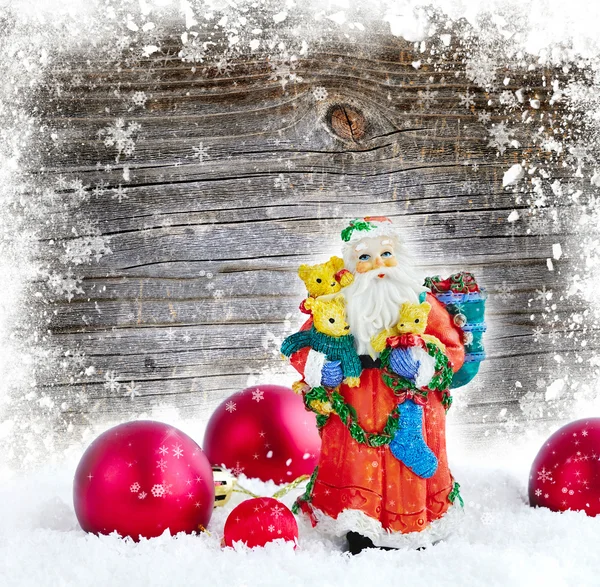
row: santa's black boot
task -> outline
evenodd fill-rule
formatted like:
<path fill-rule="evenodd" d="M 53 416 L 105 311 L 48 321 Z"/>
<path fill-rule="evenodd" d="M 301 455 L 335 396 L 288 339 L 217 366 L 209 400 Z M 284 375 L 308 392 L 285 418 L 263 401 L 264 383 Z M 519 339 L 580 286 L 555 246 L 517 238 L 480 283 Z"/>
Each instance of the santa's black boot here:
<path fill-rule="evenodd" d="M 375 548 L 372 540 L 365 536 L 364 536 L 357 532 L 349 531 L 346 536 L 348 543 L 348 548 L 349 552 L 353 555 L 357 555 L 363 550 L 367 548 Z"/>
<path fill-rule="evenodd" d="M 348 548 L 349 552 L 353 555 L 359 554 L 363 549 L 373 548 L 381 550 L 398 550 L 393 547 L 375 546 L 371 539 L 359 533 L 351 531 L 346 534 L 346 536 L 348 543 Z"/>

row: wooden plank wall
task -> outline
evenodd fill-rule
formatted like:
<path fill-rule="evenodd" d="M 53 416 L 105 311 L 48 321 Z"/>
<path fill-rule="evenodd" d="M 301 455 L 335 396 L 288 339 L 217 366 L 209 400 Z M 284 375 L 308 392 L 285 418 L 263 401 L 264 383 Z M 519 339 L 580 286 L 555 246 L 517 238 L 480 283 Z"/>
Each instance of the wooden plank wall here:
<path fill-rule="evenodd" d="M 513 209 L 527 217 L 532 193 L 526 184 L 520 200 L 502 186 L 503 173 L 513 164 L 541 156 L 530 126 L 522 123 L 525 106 L 502 109 L 496 97 L 466 78 L 461 46 L 439 47 L 433 55 L 382 30 L 349 40 L 334 36 L 292 60 L 240 55 L 194 63 L 182 61 L 175 35 L 169 50 L 137 60 L 88 59 L 87 55 L 71 55 L 68 66 L 56 67 L 36 98 L 49 131 L 39 157 L 39 181 L 61 204 L 49 210 L 39 254 L 47 269 L 48 328 L 59 366 L 41 374 L 41 388 L 61 409 L 54 417 L 57 431 L 83 430 L 95 423 L 152 414 L 156 406 L 173 406 L 183 418 L 205 416 L 226 396 L 251 382 L 293 381 L 293 373 L 278 357 L 277 344 L 303 321 L 297 309 L 304 289 L 295 272 L 299 264 L 319 262 L 340 251 L 339 231 L 355 216 L 388 215 L 399 225 L 423 275 L 469 270 L 489 289 L 489 330 L 485 341 L 488 357 L 476 382 L 456 394 L 453 425 L 478 441 L 527 424 L 518 400 L 552 382 L 556 354 L 573 352 L 576 343 L 562 336 L 550 342 L 533 338 L 537 312 L 546 303 L 535 290 L 552 290 L 555 301 L 565 292 L 560 278 L 569 261 L 547 270 L 554 242 L 567 242 L 570 207 L 562 202 L 556 221 L 543 224 L 507 222 Z M 525 89 L 528 97 L 539 96 L 546 112 L 551 91 L 543 82 L 557 72 L 526 68 L 497 71 L 511 80 L 498 91 Z M 511 129 L 509 140 L 494 144 L 491 131 L 502 123 Z M 568 181 L 570 172 L 555 158 L 550 176 Z M 561 417 L 546 410 L 542 419 Z"/>

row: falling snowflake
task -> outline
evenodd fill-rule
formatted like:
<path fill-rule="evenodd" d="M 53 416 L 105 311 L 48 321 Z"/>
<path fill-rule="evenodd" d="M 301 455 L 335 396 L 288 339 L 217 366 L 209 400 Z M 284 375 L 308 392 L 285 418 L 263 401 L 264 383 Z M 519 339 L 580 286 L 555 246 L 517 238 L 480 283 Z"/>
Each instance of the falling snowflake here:
<path fill-rule="evenodd" d="M 546 290 L 546 286 L 542 286 L 542 290 L 536 290 L 534 299 L 537 301 L 541 301 L 543 302 L 551 300 L 553 294 L 551 290 Z"/>
<path fill-rule="evenodd" d="M 157 465 L 155 466 L 161 470 L 163 473 L 168 466 L 167 461 L 163 459 L 158 460 L 160 461 L 156 461 Z"/>
<path fill-rule="evenodd" d="M 425 91 L 419 90 L 417 93 L 417 102 L 423 109 L 429 110 L 436 101 L 437 99 L 438 91 L 431 91 L 428 87 Z"/>
<path fill-rule="evenodd" d="M 252 392 L 252 399 L 257 402 L 259 402 L 264 399 L 264 391 L 259 389 L 257 389 Z"/>
<path fill-rule="evenodd" d="M 516 297 L 514 293 L 513 294 L 514 287 L 510 285 L 504 280 L 498 290 L 498 296 L 503 302 L 507 302 Z"/>
<path fill-rule="evenodd" d="M 181 445 L 177 444 L 172 447 L 173 452 L 173 456 L 178 459 L 182 456 L 183 456 L 183 450 Z"/>
<path fill-rule="evenodd" d="M 178 55 L 183 62 L 202 63 L 206 55 L 206 49 L 203 43 L 195 39 L 183 46 L 183 48 L 179 51 Z"/>
<path fill-rule="evenodd" d="M 275 531 L 275 526 L 271 524 L 271 525 L 268 526 L 268 531 L 272 533 Z"/>
<path fill-rule="evenodd" d="M 84 218 L 78 225 L 78 233 L 81 235 L 96 236 L 100 235 L 100 231 L 96 224 L 92 220 L 88 218 Z M 104 237 L 108 243 L 108 237 Z"/>
<path fill-rule="evenodd" d="M 327 89 L 322 86 L 317 86 L 319 87 L 315 87 L 312 91 L 313 98 L 317 101 L 322 101 L 328 98 L 328 93 Z"/>
<path fill-rule="evenodd" d="M 96 184 L 92 191 L 92 193 L 96 199 L 104 194 L 108 185 L 108 184 L 101 180 L 100 183 Z"/>
<path fill-rule="evenodd" d="M 284 90 L 289 82 L 298 82 L 304 80 L 295 71 L 298 59 L 295 55 L 290 55 L 285 53 L 280 56 L 269 58 L 272 73 L 269 78 L 269 80 L 278 80 Z"/>
<path fill-rule="evenodd" d="M 531 217 L 531 219 L 529 222 L 529 226 L 531 230 L 534 234 L 548 234 L 549 229 L 548 226 L 548 219 L 544 217 L 541 213 L 537 213 Z M 546 199 L 542 192 L 541 197 L 535 201 L 540 203 L 542 206 L 545 199 Z"/>
<path fill-rule="evenodd" d="M 66 294 L 66 298 L 70 302 L 76 293 L 84 294 L 84 290 L 79 285 L 82 281 L 82 279 L 74 276 L 70 267 L 64 275 L 53 272 L 48 275 L 47 284 L 50 290 L 57 295 Z"/>
<path fill-rule="evenodd" d="M 544 408 L 545 404 L 544 399 L 544 393 L 529 391 L 526 394 L 519 398 L 518 402 L 521 410 L 526 419 L 530 420 L 543 418 L 544 414 Z"/>
<path fill-rule="evenodd" d="M 226 404 L 226 410 L 227 412 L 232 413 L 235 411 L 236 411 L 236 403 L 232 401 L 228 401 Z"/>
<path fill-rule="evenodd" d="M 110 391 L 115 392 L 119 390 L 122 384 L 118 381 L 119 377 L 114 370 L 110 370 L 105 373 L 105 380 L 104 387 Z"/>
<path fill-rule="evenodd" d="M 459 101 L 461 106 L 465 107 L 466 109 L 470 109 L 470 107 L 475 105 L 474 95 L 470 93 L 468 87 L 463 95 L 463 93 L 458 93 Z"/>
<path fill-rule="evenodd" d="M 151 492 L 154 497 L 163 497 L 166 495 L 166 491 L 164 485 L 162 484 L 156 484 L 152 487 Z"/>
<path fill-rule="evenodd" d="M 146 492 L 142 492 L 138 494 L 138 498 L 142 500 L 146 498 L 147 497 L 147 493 Z"/>
<path fill-rule="evenodd" d="M 84 352 L 80 350 L 77 350 L 72 353 L 72 357 L 71 359 L 74 365 L 81 368 L 85 365 L 86 361 L 86 356 Z"/>
<path fill-rule="evenodd" d="M 551 330 L 548 334 L 548 338 L 551 343 L 555 344 L 559 341 L 561 337 L 561 333 L 559 331 L 555 330 Z"/>
<path fill-rule="evenodd" d="M 478 112 L 477 117 L 479 122 L 483 124 L 488 124 L 491 120 L 491 114 L 488 112 L 484 111 L 482 112 Z"/>
<path fill-rule="evenodd" d="M 109 238 L 101 236 L 86 236 L 69 241 L 65 246 L 65 260 L 75 265 L 90 264 L 94 258 L 97 262 L 105 255 L 113 252 L 108 245 Z"/>
<path fill-rule="evenodd" d="M 285 192 L 287 188 L 290 187 L 290 182 L 289 178 L 280 173 L 274 180 L 274 184 L 275 186 Z"/>
<path fill-rule="evenodd" d="M 164 337 L 168 342 L 172 342 L 176 339 L 176 335 L 173 329 L 171 328 L 169 328 L 166 332 Z"/>
<path fill-rule="evenodd" d="M 139 483 L 137 481 L 130 486 L 130 491 L 133 493 L 138 493 L 141 487 Z"/>
<path fill-rule="evenodd" d="M 497 64 L 492 57 L 482 52 L 478 52 L 467 61 L 465 71 L 469 79 L 482 88 L 489 90 L 493 88 L 495 83 L 497 68 Z"/>
<path fill-rule="evenodd" d="M 518 105 L 518 101 L 514 93 L 508 90 L 504 90 L 499 97 L 499 102 L 503 105 L 510 109 L 514 108 Z"/>
<path fill-rule="evenodd" d="M 535 327 L 532 332 L 532 337 L 533 335 L 534 342 L 539 342 L 542 340 L 543 334 L 543 328 L 541 327 Z"/>
<path fill-rule="evenodd" d="M 119 185 L 118 188 L 111 189 L 113 193 L 112 198 L 114 200 L 118 200 L 119 203 L 122 203 L 123 199 L 128 199 L 127 192 L 127 188 L 125 188 L 121 185 Z"/>
<path fill-rule="evenodd" d="M 543 493 L 541 489 L 537 489 L 535 492 L 535 495 L 538 497 L 540 497 L 542 494 Z"/>
<path fill-rule="evenodd" d="M 519 427 L 519 423 L 515 417 L 511 415 L 506 419 L 507 420 L 501 423 L 502 427 L 508 430 L 509 434 Z"/>
<path fill-rule="evenodd" d="M 141 396 L 141 392 L 137 384 L 133 381 L 132 380 L 129 384 L 125 385 L 125 395 L 128 396 L 132 400 L 137 396 Z"/>
<path fill-rule="evenodd" d="M 226 55 L 222 55 L 215 65 L 216 70 L 218 75 L 225 75 L 229 76 L 230 72 L 233 71 L 234 67 L 231 62 L 231 59 Z"/>
<path fill-rule="evenodd" d="M 104 140 L 104 144 L 108 147 L 114 146 L 117 150 L 116 163 L 123 154 L 131 156 L 135 149 L 135 142 L 132 136 L 139 131 L 141 127 L 138 123 L 130 123 L 126 124 L 123 118 L 117 118 L 115 122 L 105 128 L 97 132 L 100 137 L 105 136 Z"/>
<path fill-rule="evenodd" d="M 72 197 L 81 202 L 87 200 L 88 196 L 88 191 L 89 185 L 84 185 L 80 179 L 75 179 L 70 183 L 69 188 L 72 192 Z"/>
<path fill-rule="evenodd" d="M 144 107 L 147 100 L 147 97 L 144 91 L 137 91 L 132 94 L 130 98 L 131 102 L 133 102 L 133 104 L 137 106 Z"/>
<path fill-rule="evenodd" d="M 507 130 L 504 122 L 501 122 L 493 126 L 489 131 L 493 138 L 489 141 L 488 146 L 494 147 L 498 150 L 500 154 L 504 153 L 506 149 L 506 145 L 510 143 L 509 131 Z"/>
<path fill-rule="evenodd" d="M 158 449 L 158 453 L 164 456 L 168 454 L 169 450 L 165 445 L 163 445 Z"/>
<path fill-rule="evenodd" d="M 194 155 L 193 153 L 193 158 L 199 159 L 200 162 L 203 163 L 205 159 L 209 159 L 210 157 L 208 154 L 209 147 L 204 146 L 203 142 L 201 140 L 198 147 L 193 147 Z"/>
<path fill-rule="evenodd" d="M 542 482 L 543 483 L 549 482 L 553 482 L 552 475 L 551 471 L 547 471 L 543 466 L 542 470 L 537 472 L 538 476 L 537 480 Z"/>

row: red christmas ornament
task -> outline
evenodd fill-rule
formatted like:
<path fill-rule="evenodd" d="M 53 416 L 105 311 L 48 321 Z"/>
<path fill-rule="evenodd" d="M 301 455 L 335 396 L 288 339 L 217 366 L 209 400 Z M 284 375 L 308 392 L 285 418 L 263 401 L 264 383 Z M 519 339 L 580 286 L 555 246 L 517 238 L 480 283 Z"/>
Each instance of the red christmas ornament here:
<path fill-rule="evenodd" d="M 280 539 L 297 542 L 298 536 L 298 526 L 294 515 L 284 504 L 273 498 L 267 497 L 246 500 L 234 508 L 229 515 L 225 523 L 223 543 L 227 546 L 233 546 L 233 542 L 244 542 L 248 547 L 263 546 L 268 542 Z"/>
<path fill-rule="evenodd" d="M 88 448 L 83 455 L 76 471 L 73 491 L 75 512 L 82 528 L 88 532 L 106 534 L 116 531 L 122 536 L 129 536 L 135 540 L 141 536 L 148 538 L 160 535 L 169 527 L 171 533 L 201 531 L 207 526 L 213 510 L 215 491 L 212 471 L 208 459 L 195 441 L 174 427 L 155 421 L 135 421 L 116 426 L 101 434 Z"/>
<path fill-rule="evenodd" d="M 583 510 L 590 516 L 600 515 L 600 418 L 589 418 L 575 421 L 561 428 L 550 437 L 539 452 L 532 466 L 529 481 L 529 493 L 530 505 L 547 507 L 554 511 Z"/>
<path fill-rule="evenodd" d="M 285 387 L 270 385 L 261 385 L 248 388 L 231 396 L 218 406 L 208 422 L 204 438 L 203 447 L 211 463 L 227 467 L 237 476 L 243 473 L 249 477 L 257 477 L 264 481 L 272 480 L 279 484 L 291 482 L 299 476 L 312 473 L 317 463 L 321 444 L 316 425 L 315 415 L 305 409 L 302 397 Z"/>

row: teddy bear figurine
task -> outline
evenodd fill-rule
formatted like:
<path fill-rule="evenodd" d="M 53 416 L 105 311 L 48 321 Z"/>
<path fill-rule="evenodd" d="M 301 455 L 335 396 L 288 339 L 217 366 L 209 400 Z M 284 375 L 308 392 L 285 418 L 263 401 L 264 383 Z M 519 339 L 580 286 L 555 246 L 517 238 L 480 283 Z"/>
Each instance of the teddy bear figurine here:
<path fill-rule="evenodd" d="M 335 297 L 331 298 L 327 296 L 314 298 L 310 297 L 305 300 L 306 309 L 312 313 L 313 322 L 310 329 L 300 331 L 287 337 L 282 343 L 281 352 L 285 357 L 289 357 L 294 353 L 306 347 L 310 348 L 304 373 L 304 380 L 309 387 L 317 387 L 321 385 L 322 372 L 325 362 L 339 362 L 344 377 L 343 382 L 350 387 L 359 386 L 362 369 L 361 363 L 354 346 L 354 337 L 349 332 L 349 326 L 346 320 L 345 303 L 343 297 Z"/>
<path fill-rule="evenodd" d="M 344 261 L 340 257 L 332 256 L 327 262 L 314 265 L 301 265 L 298 270 L 298 275 L 305 284 L 309 298 L 315 298 L 321 296 L 338 293 L 342 287 L 346 287 L 353 282 L 353 275 L 348 270 L 344 269 Z M 303 300 L 300 309 L 305 313 L 310 313 Z"/>
<path fill-rule="evenodd" d="M 392 329 L 388 329 L 383 331 L 371 339 L 371 343 L 375 351 L 378 353 L 382 352 L 386 346 L 386 342 L 388 338 L 398 335 L 407 334 L 412 334 L 420 336 L 426 342 L 430 342 L 439 347 L 443 353 L 446 347 L 434 336 L 425 334 L 429 312 L 432 306 L 427 302 L 423 302 L 419 304 L 404 302 L 400 308 L 398 322 Z"/>

